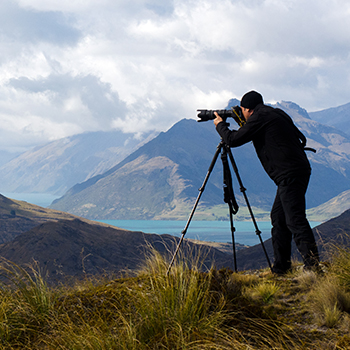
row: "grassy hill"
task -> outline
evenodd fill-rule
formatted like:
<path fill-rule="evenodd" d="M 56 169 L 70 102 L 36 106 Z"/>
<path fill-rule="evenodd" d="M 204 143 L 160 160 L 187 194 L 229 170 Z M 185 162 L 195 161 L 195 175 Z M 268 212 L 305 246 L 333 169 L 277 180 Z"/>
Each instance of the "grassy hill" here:
<path fill-rule="evenodd" d="M 116 279 L 107 279 L 102 276 L 80 282 L 72 286 L 63 285 L 54 289 L 48 288 L 39 270 L 34 266 L 30 274 L 9 262 L 3 261 L 1 265 L 1 273 L 10 277 L 11 281 L 3 286 L 0 293 L 0 328 L 2 349 L 119 349 L 149 350 L 154 349 L 238 349 L 265 350 L 269 349 L 314 350 L 349 349 L 350 345 L 350 254 L 349 250 L 338 249 L 330 267 L 325 269 L 326 273 L 320 276 L 298 269 L 283 278 L 277 278 L 267 271 L 253 271 L 242 273 L 233 273 L 229 270 L 210 270 L 205 273 L 199 272 L 200 260 L 189 268 L 188 260 L 179 259 L 166 277 L 167 261 L 154 251 L 135 277 L 127 277 Z"/>

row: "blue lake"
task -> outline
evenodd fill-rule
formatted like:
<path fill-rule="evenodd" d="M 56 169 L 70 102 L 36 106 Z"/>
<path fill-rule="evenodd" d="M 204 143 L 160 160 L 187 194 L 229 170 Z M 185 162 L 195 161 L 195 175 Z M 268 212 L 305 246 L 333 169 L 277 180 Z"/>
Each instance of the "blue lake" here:
<path fill-rule="evenodd" d="M 99 220 L 117 227 L 133 231 L 141 231 L 146 233 L 167 234 L 180 237 L 182 232 L 186 225 L 187 221 L 167 221 L 145 220 Z M 186 234 L 185 238 L 198 239 L 203 241 L 222 242 L 232 242 L 232 239 L 229 221 L 196 221 L 192 220 Z M 255 232 L 255 228 L 252 221 L 236 221 L 234 224 L 236 230 L 234 233 L 236 243 L 247 245 L 253 245 L 261 243 Z M 48 207 L 57 196 L 43 193 L 1 193 L 6 197 L 14 199 L 21 200 L 44 207 Z M 264 241 L 271 237 L 271 227 L 270 222 L 261 221 L 257 223 L 258 227 L 261 232 L 261 236 Z M 321 223 L 315 222 L 310 222 L 311 226 L 314 227 Z"/>
<path fill-rule="evenodd" d="M 99 221 L 121 228 L 134 231 L 141 231 L 146 233 L 169 234 L 180 237 L 184 228 L 185 228 L 187 221 L 166 221 L 144 220 L 99 220 Z M 221 242 L 232 242 L 231 230 L 229 221 L 191 221 L 190 225 L 185 236 L 186 238 L 197 239 L 204 241 Z M 252 221 L 238 221 L 233 223 L 236 230 L 234 233 L 235 241 L 237 243 L 251 246 L 260 243 L 259 237 L 255 234 L 255 227 Z M 258 227 L 261 232 L 261 236 L 264 241 L 271 237 L 271 226 L 270 222 L 261 221 L 257 223 Z M 310 222 L 312 227 L 317 226 L 319 222 Z"/>

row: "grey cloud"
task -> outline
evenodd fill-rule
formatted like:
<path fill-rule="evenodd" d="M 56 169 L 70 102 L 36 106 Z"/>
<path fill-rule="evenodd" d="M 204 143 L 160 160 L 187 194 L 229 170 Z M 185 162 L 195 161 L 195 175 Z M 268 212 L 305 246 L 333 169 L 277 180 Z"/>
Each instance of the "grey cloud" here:
<path fill-rule="evenodd" d="M 0 6 L 0 19 L 1 25 L 0 32 L 3 38 L 7 38 L 15 41 L 35 43 L 41 41 L 50 43 L 54 45 L 75 45 L 81 37 L 81 32 L 74 27 L 74 22 L 73 18 L 60 12 L 42 12 L 20 8 L 18 5 L 11 1 L 4 0 Z"/>
<path fill-rule="evenodd" d="M 155 3 L 146 4 L 146 8 L 152 11 L 158 15 L 163 16 L 170 16 L 173 12 L 174 8 L 173 6 L 169 6 L 169 3 L 165 2 L 162 0 L 161 2 Z"/>
<path fill-rule="evenodd" d="M 26 77 L 22 77 L 17 79 L 11 79 L 8 84 L 9 86 L 34 94 L 49 92 L 52 100 L 52 104 L 59 108 L 62 108 L 62 119 L 66 118 L 63 108 L 65 101 L 71 97 L 78 96 L 84 105 L 95 119 L 95 124 L 103 129 L 110 128 L 112 120 L 116 117 L 123 117 L 126 111 L 126 107 L 124 102 L 120 100 L 118 94 L 111 89 L 111 85 L 107 83 L 103 83 L 98 77 L 92 75 L 80 76 L 73 76 L 69 74 L 61 75 L 53 74 L 45 78 L 35 79 L 30 79 Z M 72 117 L 67 112 L 67 116 Z"/>

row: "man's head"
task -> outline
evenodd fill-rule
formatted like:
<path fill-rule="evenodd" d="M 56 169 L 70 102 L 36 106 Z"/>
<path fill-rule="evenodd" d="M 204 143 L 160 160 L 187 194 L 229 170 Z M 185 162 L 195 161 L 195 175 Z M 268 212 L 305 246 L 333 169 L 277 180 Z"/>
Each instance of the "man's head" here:
<path fill-rule="evenodd" d="M 255 107 L 259 104 L 263 104 L 263 98 L 261 94 L 255 91 L 252 91 L 248 92 L 242 97 L 240 105 L 241 105 L 242 113 L 245 119 L 248 120 L 249 117 L 253 114 Z"/>

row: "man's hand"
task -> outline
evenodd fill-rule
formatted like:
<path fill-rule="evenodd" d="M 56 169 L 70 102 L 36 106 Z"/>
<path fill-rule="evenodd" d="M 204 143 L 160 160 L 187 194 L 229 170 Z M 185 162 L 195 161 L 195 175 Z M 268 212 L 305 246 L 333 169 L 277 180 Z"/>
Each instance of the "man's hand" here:
<path fill-rule="evenodd" d="M 221 122 L 223 122 L 223 120 L 216 111 L 215 113 L 214 111 L 214 115 L 217 117 L 213 120 L 215 127 Z"/>

